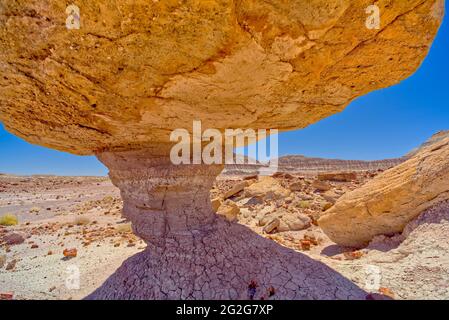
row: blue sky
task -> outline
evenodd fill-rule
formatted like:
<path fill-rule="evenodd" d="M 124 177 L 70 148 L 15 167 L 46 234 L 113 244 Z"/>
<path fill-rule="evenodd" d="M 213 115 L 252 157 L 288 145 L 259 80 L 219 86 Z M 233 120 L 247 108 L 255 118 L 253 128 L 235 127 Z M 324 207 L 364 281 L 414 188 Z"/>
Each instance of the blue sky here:
<path fill-rule="evenodd" d="M 446 18 L 428 57 L 416 74 L 396 86 L 371 93 L 356 100 L 342 112 L 321 121 L 305 129 L 279 134 L 279 155 L 298 154 L 316 157 L 369 160 L 390 158 L 402 156 L 425 141 L 433 134 L 442 130 L 449 130 L 449 26 Z M 107 169 L 94 157 L 80 157 L 30 144 L 8 133 L 0 126 L 0 172 L 20 174 L 95 175 L 106 175 Z"/>

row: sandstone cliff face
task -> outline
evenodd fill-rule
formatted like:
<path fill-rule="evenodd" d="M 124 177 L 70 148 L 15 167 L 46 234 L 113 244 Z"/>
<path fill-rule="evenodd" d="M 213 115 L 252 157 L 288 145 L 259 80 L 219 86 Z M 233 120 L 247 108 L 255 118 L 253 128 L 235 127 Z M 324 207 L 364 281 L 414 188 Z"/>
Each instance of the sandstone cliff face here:
<path fill-rule="evenodd" d="M 413 73 L 426 55 L 442 19 L 444 0 L 380 1 L 381 29 L 370 30 L 364 26 L 368 16 L 365 11 L 372 2 L 363 0 L 263 1 L 254 0 L 172 1 L 142 1 L 128 0 L 112 3 L 108 0 L 80 0 L 81 29 L 68 31 L 65 25 L 67 1 L 59 0 L 43 2 L 38 0 L 18 1 L 0 0 L 0 119 L 9 131 L 33 143 L 78 154 L 91 154 L 106 150 L 142 149 L 153 143 L 168 141 L 170 129 L 191 127 L 193 119 L 203 120 L 204 128 L 278 128 L 284 130 L 304 127 L 341 110 L 353 99 L 373 90 L 393 85 Z"/>
<path fill-rule="evenodd" d="M 449 130 L 435 136 L 418 151 L 407 161 L 379 175 L 365 185 L 341 197 L 332 208 L 327 211 L 318 221 L 321 228 L 335 242 L 342 245 L 358 247 L 365 245 L 376 235 L 391 234 L 402 231 L 406 224 L 425 210 L 442 201 L 449 199 Z"/>

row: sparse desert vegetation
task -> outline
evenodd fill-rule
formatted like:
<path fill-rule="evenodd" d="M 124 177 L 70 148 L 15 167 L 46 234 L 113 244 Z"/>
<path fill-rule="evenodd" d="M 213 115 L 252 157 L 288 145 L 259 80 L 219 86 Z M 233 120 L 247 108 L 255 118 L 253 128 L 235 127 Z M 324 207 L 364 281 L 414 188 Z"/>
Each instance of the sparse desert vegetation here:
<path fill-rule="evenodd" d="M 18 218 L 16 215 L 10 214 L 5 214 L 1 216 L 0 217 L 0 225 L 5 226 L 14 226 L 18 224 L 19 222 Z"/>

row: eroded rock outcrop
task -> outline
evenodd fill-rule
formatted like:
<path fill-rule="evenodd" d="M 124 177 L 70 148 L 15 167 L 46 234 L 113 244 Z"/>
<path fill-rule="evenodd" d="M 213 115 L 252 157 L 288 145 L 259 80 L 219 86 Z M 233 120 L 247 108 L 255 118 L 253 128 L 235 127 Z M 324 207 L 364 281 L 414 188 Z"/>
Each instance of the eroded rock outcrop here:
<path fill-rule="evenodd" d="M 365 28 L 367 1 L 332 0 L 294 1 L 223 0 L 203 1 L 137 1 L 80 0 L 81 29 L 66 30 L 66 1 L 0 1 L 0 118 L 7 130 L 33 143 L 77 154 L 95 154 L 109 168 L 112 181 L 120 188 L 124 202 L 123 214 L 132 221 L 134 231 L 148 243 L 148 249 L 129 260 L 90 298 L 247 298 L 247 284 L 256 280 L 262 287 L 277 286 L 277 298 L 338 298 L 363 297 L 362 292 L 318 263 L 257 236 L 244 227 L 225 221 L 214 213 L 208 195 L 214 179 L 223 167 L 219 165 L 173 165 L 169 158 L 169 138 L 171 130 L 179 128 L 191 129 L 192 120 L 201 120 L 203 129 L 248 128 L 277 128 L 283 130 L 301 128 L 342 110 L 353 99 L 373 90 L 390 86 L 411 75 L 423 60 L 442 20 L 444 0 L 420 0 L 379 2 L 382 23 L 379 30 Z"/>
<path fill-rule="evenodd" d="M 332 208 L 327 211 L 318 221 L 320 226 L 331 239 L 341 245 L 357 247 L 364 246 L 377 235 L 392 234 L 402 231 L 407 223 L 416 217 L 422 212 L 440 202 L 449 199 L 449 130 L 436 135 L 407 161 L 379 175 L 363 186 L 341 197 Z"/>
<path fill-rule="evenodd" d="M 146 250 L 127 260 L 103 285 L 90 295 L 89 299 L 248 299 L 248 285 L 252 282 L 257 283 L 256 300 L 266 296 L 267 290 L 272 286 L 276 291 L 275 299 L 363 299 L 366 293 L 346 279 L 324 265 L 262 237 L 241 225 L 234 223 L 235 215 L 224 212 L 216 215 L 211 205 L 209 190 L 223 166 L 197 165 L 174 166 L 165 154 L 166 150 L 159 145 L 148 150 L 118 152 L 104 152 L 98 158 L 109 167 L 111 180 L 120 188 L 124 204 L 123 215 L 132 222 L 134 232 L 147 242 Z"/>
<path fill-rule="evenodd" d="M 381 288 L 387 288 L 394 293 L 394 299 L 417 300 L 442 299 L 446 301 L 449 297 L 449 254 L 449 243 L 446 238 L 449 233 L 449 201 L 443 201 L 426 210 L 406 225 L 402 233 L 393 237 L 379 236 L 374 238 L 367 248 L 365 255 L 359 259 L 357 264 L 352 265 L 340 264 L 336 265 L 336 270 L 349 277 L 362 280 L 361 286 L 366 280 L 367 268 L 376 267 L 381 277 Z"/>
<path fill-rule="evenodd" d="M 210 199 L 210 190 L 217 176 L 224 166 L 218 165 L 173 165 L 166 153 L 165 146 L 157 145 L 156 147 L 143 150 L 118 152 L 105 152 L 99 155 L 99 159 L 110 169 L 109 175 L 113 183 L 120 189 L 124 204 L 123 215 L 132 222 L 134 232 L 149 243 L 160 243 L 164 245 L 168 234 L 181 234 L 193 232 L 211 224 L 215 218 Z"/>

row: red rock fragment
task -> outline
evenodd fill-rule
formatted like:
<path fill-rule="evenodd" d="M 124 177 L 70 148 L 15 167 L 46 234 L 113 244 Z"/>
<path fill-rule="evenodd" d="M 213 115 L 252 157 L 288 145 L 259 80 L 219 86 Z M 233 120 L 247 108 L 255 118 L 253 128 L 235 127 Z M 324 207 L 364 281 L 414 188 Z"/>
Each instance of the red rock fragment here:
<path fill-rule="evenodd" d="M 75 248 L 71 248 L 73 249 L 64 249 L 63 253 L 64 257 L 73 258 L 77 256 L 77 249 Z"/>
<path fill-rule="evenodd" d="M 14 294 L 11 292 L 3 292 L 5 293 L 0 293 L 0 300 L 13 300 Z"/>

